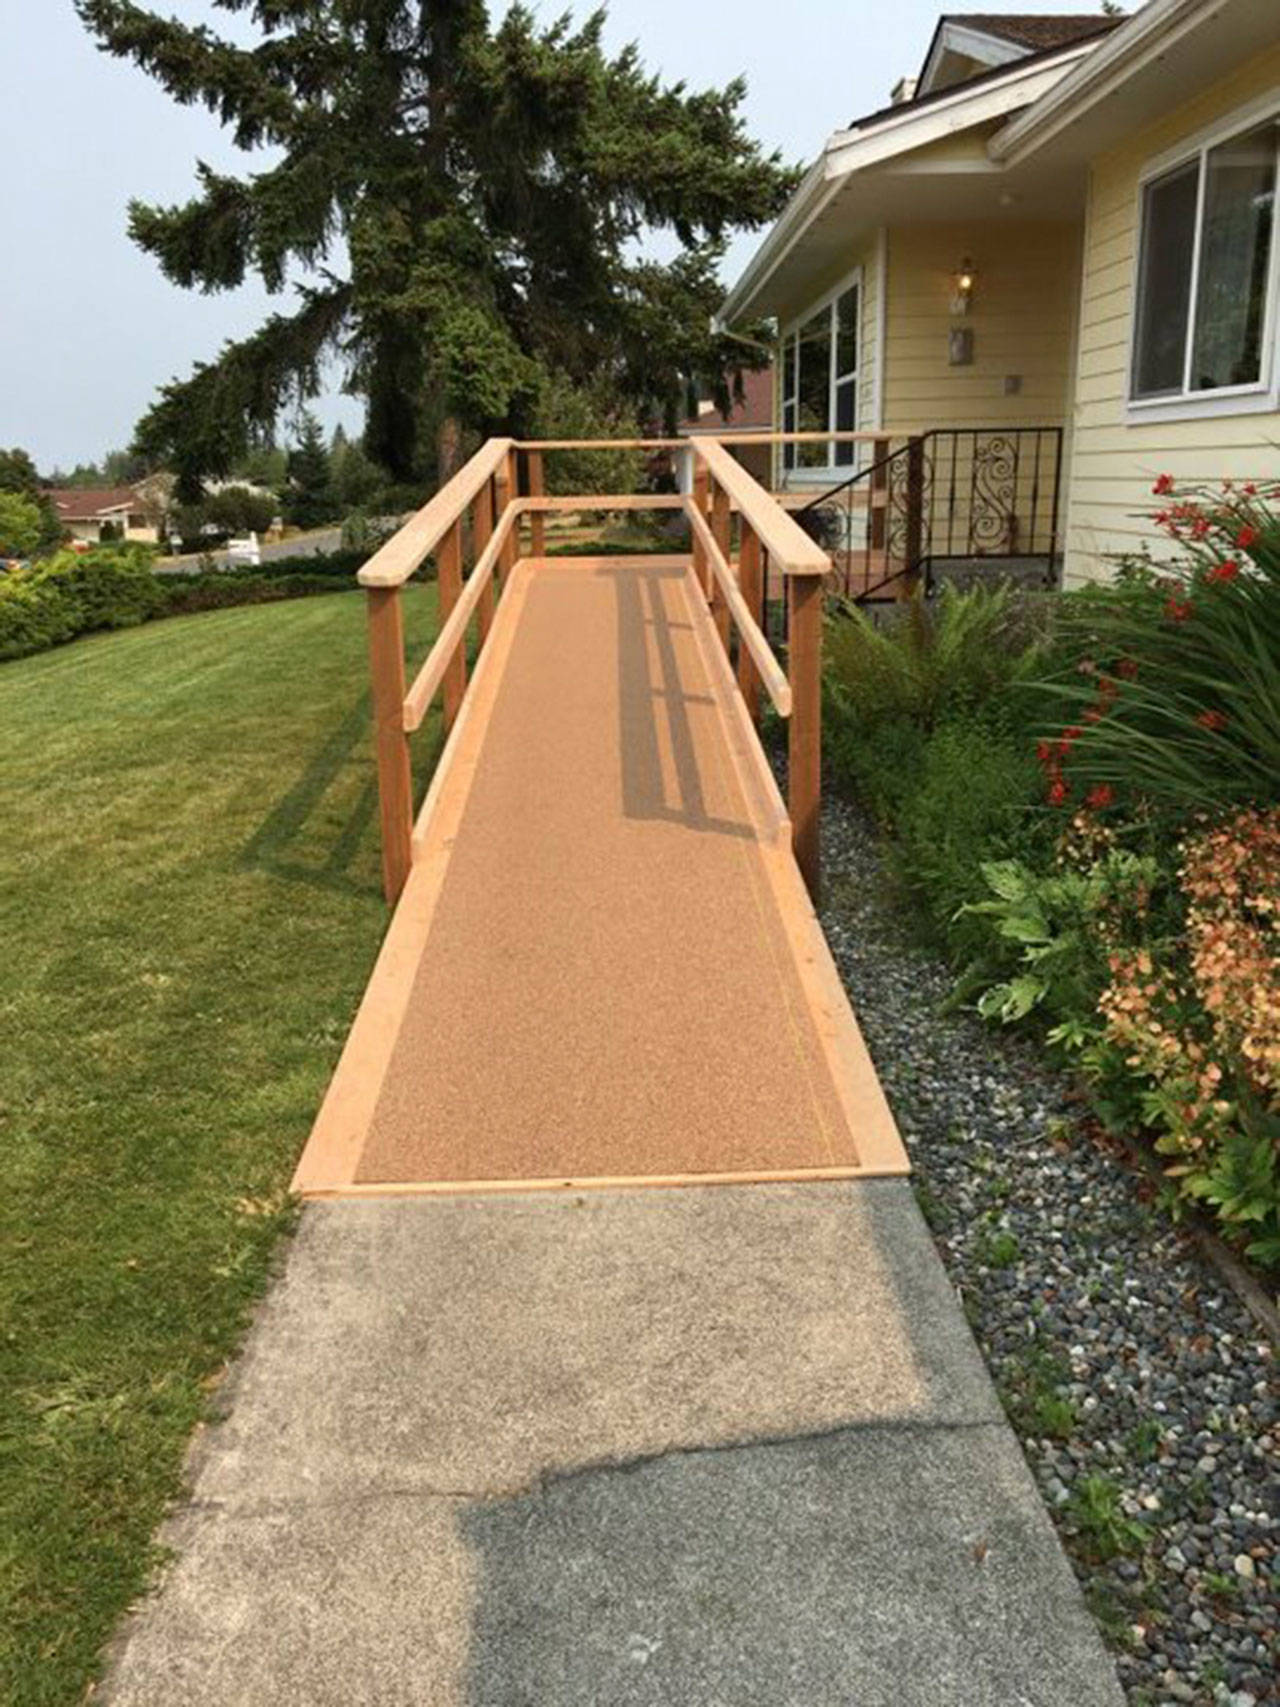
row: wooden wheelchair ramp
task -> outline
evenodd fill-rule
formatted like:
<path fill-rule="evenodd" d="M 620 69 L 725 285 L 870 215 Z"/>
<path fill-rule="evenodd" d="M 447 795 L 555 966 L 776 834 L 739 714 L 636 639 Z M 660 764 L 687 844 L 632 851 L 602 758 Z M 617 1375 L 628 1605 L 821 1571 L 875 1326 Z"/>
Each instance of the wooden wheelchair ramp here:
<path fill-rule="evenodd" d="M 688 557 L 525 559 L 515 565 L 414 834 L 413 863 L 372 978 L 293 1183 L 303 1195 L 817 1178 L 906 1173 L 907 1160 L 791 852 L 787 818 Z"/>

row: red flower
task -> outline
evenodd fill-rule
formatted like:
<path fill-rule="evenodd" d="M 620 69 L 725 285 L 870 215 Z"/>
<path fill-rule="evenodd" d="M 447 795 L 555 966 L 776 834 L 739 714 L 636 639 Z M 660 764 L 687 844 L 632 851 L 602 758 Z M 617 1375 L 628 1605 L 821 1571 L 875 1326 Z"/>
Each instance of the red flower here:
<path fill-rule="evenodd" d="M 1110 806 L 1114 800 L 1114 792 L 1110 785 L 1101 784 L 1094 787 L 1087 796 L 1085 803 L 1090 809 L 1101 810 Z"/>
<path fill-rule="evenodd" d="M 1190 601 L 1182 601 L 1174 597 L 1170 597 L 1165 604 L 1164 613 L 1169 620 L 1177 622 L 1185 621 L 1190 615 L 1193 609 Z"/>
<path fill-rule="evenodd" d="M 1258 530 L 1251 525 L 1245 524 L 1236 535 L 1235 544 L 1240 550 L 1248 550 L 1255 542 L 1259 536 Z"/>
<path fill-rule="evenodd" d="M 1198 725 L 1207 730 L 1215 732 L 1225 729 L 1229 720 L 1225 713 L 1217 709 L 1208 709 L 1198 714 L 1195 720 Z"/>
<path fill-rule="evenodd" d="M 1052 749 L 1050 743 L 1045 740 L 1040 740 L 1036 747 L 1036 756 L 1041 765 L 1046 765 L 1050 763 L 1052 756 Z"/>
<path fill-rule="evenodd" d="M 1240 572 L 1240 566 L 1238 561 L 1229 559 L 1217 564 L 1206 572 L 1205 579 L 1207 583 L 1219 583 L 1228 582 L 1236 577 Z"/>
<path fill-rule="evenodd" d="M 1157 496 L 1161 496 L 1173 491 L 1174 481 L 1170 474 L 1162 473 L 1155 482 L 1152 488 L 1153 494 Z"/>
<path fill-rule="evenodd" d="M 1127 679 L 1132 680 L 1137 678 L 1139 671 L 1137 660 L 1130 658 L 1122 658 L 1115 666 L 1117 674 Z"/>
<path fill-rule="evenodd" d="M 1243 493 L 1248 496 L 1255 496 L 1257 492 L 1257 488 L 1255 482 L 1247 482 L 1242 488 Z"/>
<path fill-rule="evenodd" d="M 1061 778 L 1057 778 L 1051 785 L 1048 791 L 1048 803 L 1054 806 L 1060 806 L 1064 804 L 1068 796 L 1069 790 L 1067 785 Z"/>
<path fill-rule="evenodd" d="M 1205 537 L 1209 531 L 1210 525 L 1208 518 L 1201 515 L 1194 520 L 1191 530 L 1193 537 L 1199 539 Z"/>

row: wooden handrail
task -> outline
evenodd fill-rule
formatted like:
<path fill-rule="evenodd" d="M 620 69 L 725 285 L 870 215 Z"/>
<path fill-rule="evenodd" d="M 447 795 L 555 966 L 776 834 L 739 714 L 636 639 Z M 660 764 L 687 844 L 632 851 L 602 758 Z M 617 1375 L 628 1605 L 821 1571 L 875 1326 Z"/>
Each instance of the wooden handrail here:
<path fill-rule="evenodd" d="M 613 510 L 675 510 L 683 507 L 684 500 L 680 494 L 662 493 L 615 494 L 558 495 L 521 498 L 519 501 L 522 511 L 534 515 L 553 513 L 568 513 Z"/>
<path fill-rule="evenodd" d="M 726 492 L 746 524 L 750 525 L 777 568 L 787 576 L 826 576 L 831 570 L 830 557 L 799 526 L 765 489 L 718 442 L 691 440 L 696 458 L 702 461 L 715 482 Z"/>
<path fill-rule="evenodd" d="M 359 583 L 366 588 L 398 587 L 407 581 L 455 523 L 508 456 L 514 442 L 509 439 L 490 439 L 443 487 L 369 559 L 357 576 Z"/>
<path fill-rule="evenodd" d="M 403 699 L 403 729 L 409 734 L 420 727 L 431 703 L 447 675 L 455 653 L 462 642 L 472 613 L 481 602 L 486 586 L 490 584 L 507 538 L 522 511 L 517 503 L 507 505 L 482 553 L 476 562 L 449 617 L 442 627 L 428 656 Z"/>
<path fill-rule="evenodd" d="M 779 715 L 786 718 L 792 714 L 792 694 L 790 684 L 744 598 L 729 564 L 723 553 L 705 516 L 699 511 L 696 500 L 685 498 L 684 505 L 695 535 L 699 540 L 739 634 Z"/>

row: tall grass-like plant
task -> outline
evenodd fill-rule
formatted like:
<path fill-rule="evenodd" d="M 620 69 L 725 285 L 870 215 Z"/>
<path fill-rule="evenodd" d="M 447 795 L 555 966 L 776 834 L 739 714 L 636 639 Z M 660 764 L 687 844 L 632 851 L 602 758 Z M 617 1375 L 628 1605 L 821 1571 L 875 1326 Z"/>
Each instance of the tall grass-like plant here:
<path fill-rule="evenodd" d="M 1253 485 L 1179 491 L 1163 476 L 1154 491 L 1169 502 L 1154 522 L 1180 548 L 1176 558 L 1157 564 L 1147 557 L 1125 561 L 1115 585 L 1069 595 L 1064 601 L 1057 640 L 1073 664 L 1045 687 L 1064 707 L 1064 724 L 1039 746 L 1051 805 L 1069 807 L 1085 804 L 1099 810 L 1139 798 L 1176 813 L 1274 800 L 1280 783 L 1280 517 L 1274 509 L 1280 486 L 1262 493 Z"/>

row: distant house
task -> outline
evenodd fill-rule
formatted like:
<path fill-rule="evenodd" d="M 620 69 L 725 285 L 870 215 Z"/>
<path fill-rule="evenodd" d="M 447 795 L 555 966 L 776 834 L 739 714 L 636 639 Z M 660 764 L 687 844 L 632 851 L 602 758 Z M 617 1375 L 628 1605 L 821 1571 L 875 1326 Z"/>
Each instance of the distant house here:
<path fill-rule="evenodd" d="M 758 433 L 767 434 L 773 430 L 775 381 L 771 364 L 768 368 L 741 373 L 742 399 L 733 401 L 727 417 L 711 400 L 700 401 L 696 414 L 686 418 L 679 426 L 681 436 Z M 769 446 L 734 445 L 733 452 L 758 481 L 767 486 L 771 484 L 772 458 Z"/>
<path fill-rule="evenodd" d="M 114 538 L 150 543 L 159 542 L 167 508 L 167 494 L 157 490 L 154 480 L 130 487 L 106 488 L 49 488 L 44 494 L 52 503 L 67 535 L 75 541 L 92 544 Z"/>
<path fill-rule="evenodd" d="M 1280 238 L 1275 218 L 1280 142 L 1280 0 L 1152 0 L 1128 16 L 953 13 L 939 18 L 917 76 L 900 81 L 890 104 L 835 131 L 733 287 L 719 314 L 729 328 L 772 316 L 779 328 L 775 425 L 816 437 L 777 454 L 775 484 L 816 493 L 868 476 L 860 512 L 848 505 L 843 545 L 902 562 L 1036 553 L 1063 565 L 1068 582 L 1108 574 L 1112 558 L 1151 539 L 1152 481 L 1166 471 L 1181 481 L 1280 479 Z M 866 435 L 856 444 L 821 437 L 840 431 Z"/>

